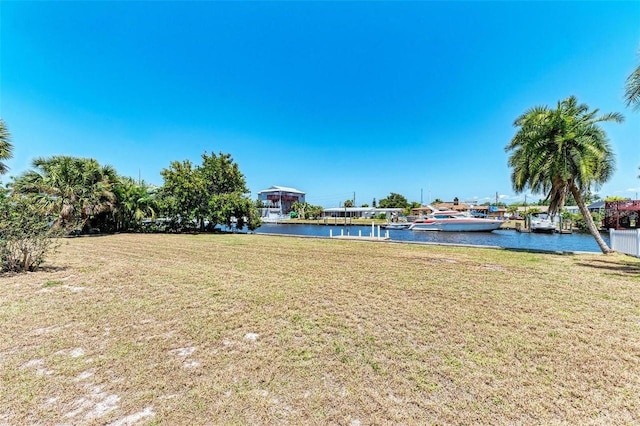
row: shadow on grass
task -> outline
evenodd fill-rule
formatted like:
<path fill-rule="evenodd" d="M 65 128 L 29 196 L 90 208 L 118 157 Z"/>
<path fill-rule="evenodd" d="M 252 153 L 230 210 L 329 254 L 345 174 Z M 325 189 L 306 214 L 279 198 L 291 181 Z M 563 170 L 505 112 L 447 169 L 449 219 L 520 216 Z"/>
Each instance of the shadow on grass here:
<path fill-rule="evenodd" d="M 59 272 L 68 270 L 69 268 L 65 266 L 47 265 L 43 266 L 41 266 L 37 268 L 35 272 Z"/>
<path fill-rule="evenodd" d="M 0 278 L 10 278 L 22 276 L 28 274 L 40 272 L 50 273 L 51 272 L 59 272 L 68 270 L 68 267 L 62 266 L 49 265 L 45 266 L 41 266 L 33 271 L 8 271 L 0 272 Z"/>
<path fill-rule="evenodd" d="M 617 260 L 595 259 L 588 262 L 577 262 L 576 265 L 596 269 L 603 271 L 608 271 L 617 275 L 624 276 L 631 276 L 640 279 L 640 261 L 628 260 Z"/>

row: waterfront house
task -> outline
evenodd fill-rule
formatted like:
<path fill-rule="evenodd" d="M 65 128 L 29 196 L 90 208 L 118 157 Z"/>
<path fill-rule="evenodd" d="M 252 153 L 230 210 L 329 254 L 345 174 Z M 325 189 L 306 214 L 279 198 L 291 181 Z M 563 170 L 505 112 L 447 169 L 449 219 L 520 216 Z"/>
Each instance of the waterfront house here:
<path fill-rule="evenodd" d="M 270 188 L 262 190 L 258 192 L 258 200 L 262 202 L 263 206 L 262 211 L 262 217 L 267 219 L 274 218 L 280 218 L 292 211 L 292 205 L 297 202 L 301 203 L 305 203 L 305 197 L 306 193 L 295 188 L 280 186 L 271 186 Z"/>
<path fill-rule="evenodd" d="M 622 201 L 613 201 L 604 203 L 605 209 L 604 227 L 610 229 L 636 229 L 640 228 L 640 200 L 624 200 Z"/>

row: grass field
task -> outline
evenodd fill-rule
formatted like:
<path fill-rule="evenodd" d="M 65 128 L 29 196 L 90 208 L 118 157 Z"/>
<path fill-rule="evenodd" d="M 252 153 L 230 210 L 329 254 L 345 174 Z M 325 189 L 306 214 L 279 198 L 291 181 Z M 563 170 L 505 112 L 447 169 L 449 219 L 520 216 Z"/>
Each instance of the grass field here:
<path fill-rule="evenodd" d="M 620 255 L 587 255 L 565 256 L 498 250 L 246 235 L 120 235 L 66 239 L 41 272 L 0 276 L 0 424 L 344 424 L 640 424 L 640 260 Z"/>

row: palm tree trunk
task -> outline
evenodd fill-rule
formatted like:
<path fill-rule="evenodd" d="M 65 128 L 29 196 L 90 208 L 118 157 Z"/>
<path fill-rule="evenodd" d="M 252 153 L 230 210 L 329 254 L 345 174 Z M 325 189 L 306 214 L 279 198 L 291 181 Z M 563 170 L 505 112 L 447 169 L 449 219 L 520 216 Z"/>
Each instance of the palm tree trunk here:
<path fill-rule="evenodd" d="M 605 254 L 609 254 L 614 252 L 606 243 L 602 237 L 594 222 L 590 212 L 585 204 L 580 192 L 573 182 L 571 183 L 570 188 L 572 194 L 586 223 L 589 230 L 596 240 L 597 243 L 601 250 Z"/>

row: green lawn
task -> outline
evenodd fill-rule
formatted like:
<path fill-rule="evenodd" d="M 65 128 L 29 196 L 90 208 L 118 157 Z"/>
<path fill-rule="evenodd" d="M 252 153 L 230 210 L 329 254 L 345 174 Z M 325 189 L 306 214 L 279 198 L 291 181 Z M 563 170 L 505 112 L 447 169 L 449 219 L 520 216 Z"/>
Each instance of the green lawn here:
<path fill-rule="evenodd" d="M 640 260 L 620 255 L 554 255 L 498 250 L 249 235 L 120 235 L 65 239 L 43 272 L 0 276 L 0 424 L 398 424 L 640 424 Z"/>

